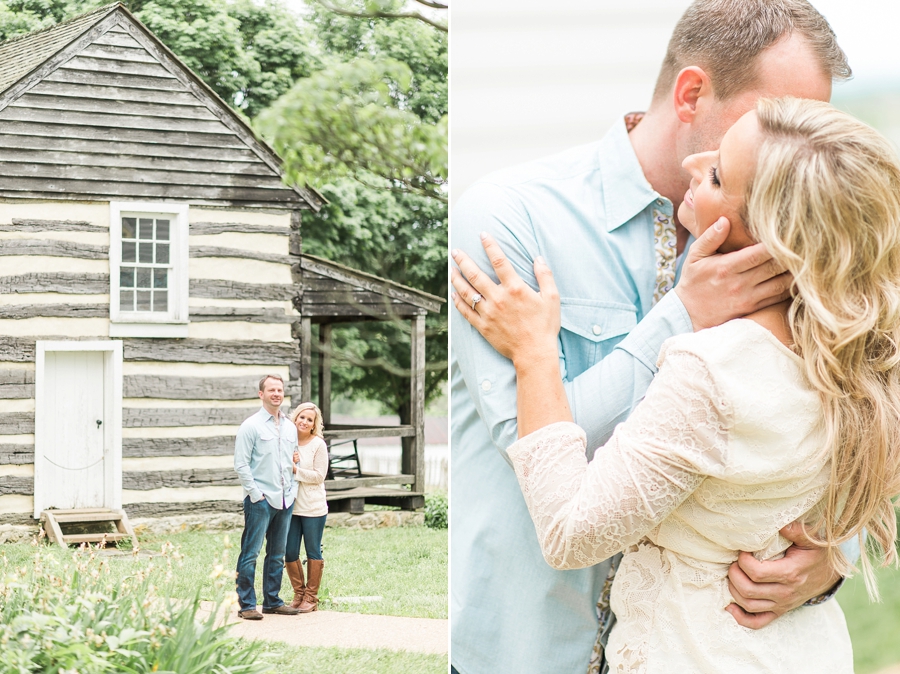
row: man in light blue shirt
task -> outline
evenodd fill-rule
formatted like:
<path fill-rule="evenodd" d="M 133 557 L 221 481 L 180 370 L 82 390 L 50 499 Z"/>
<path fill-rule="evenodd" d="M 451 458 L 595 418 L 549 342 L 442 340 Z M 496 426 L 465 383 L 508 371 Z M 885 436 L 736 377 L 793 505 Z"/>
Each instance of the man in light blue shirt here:
<path fill-rule="evenodd" d="M 590 449 L 601 445 L 641 399 L 654 375 L 660 345 L 670 336 L 723 323 L 785 298 L 788 283 L 758 246 L 727 255 L 714 254 L 728 234 L 728 225 L 710 229 L 681 260 L 676 291 L 667 293 L 676 272 L 671 244 L 680 256 L 689 242 L 675 215 L 690 182 L 680 164 L 687 155 L 716 148 L 724 132 L 763 95 L 830 99 L 832 79 L 849 76 L 849 68 L 825 20 L 804 0 L 773 3 L 762 0 L 698 0 L 679 22 L 648 113 L 616 125 L 601 141 L 483 178 L 463 195 L 452 212 L 452 245 L 469 253 L 483 269 L 490 269 L 478 236 L 488 231 L 497 241 L 520 276 L 534 288 L 533 259 L 542 255 L 553 271 L 561 298 L 560 367 L 574 419 L 586 431 Z M 582 570 L 555 571 L 545 563 L 515 477 L 504 451 L 516 438 L 515 372 L 511 363 L 493 350 L 462 317 L 453 311 L 451 368 L 452 436 L 451 660 L 459 674 L 580 674 L 587 671 L 598 636 L 597 604 L 611 568 L 609 563 Z M 830 588 L 835 580 L 821 553 L 793 549 L 770 578 L 734 565 L 730 576 L 736 603 L 729 609 L 740 623 L 755 628 Z M 741 44 L 733 37 L 750 25 L 765 27 Z M 780 572 L 798 572 L 800 582 L 778 584 Z M 747 67 L 736 77 L 729 60 Z M 600 668 L 595 650 L 592 672 Z"/>
<path fill-rule="evenodd" d="M 239 617 L 250 620 L 260 620 L 264 617 L 256 610 L 255 573 L 257 559 L 265 537 L 266 543 L 263 585 L 263 613 L 296 615 L 299 611 L 284 604 L 278 595 L 281 586 L 286 542 L 297 485 L 293 478 L 293 454 L 298 445 L 297 427 L 279 410 L 284 398 L 283 379 L 278 375 L 266 375 L 259 382 L 259 395 L 262 401 L 261 409 L 243 422 L 236 437 L 234 467 L 239 476 L 244 492 L 243 506 L 245 525 L 241 540 L 241 550 L 237 564 L 236 588 L 239 601 Z"/>

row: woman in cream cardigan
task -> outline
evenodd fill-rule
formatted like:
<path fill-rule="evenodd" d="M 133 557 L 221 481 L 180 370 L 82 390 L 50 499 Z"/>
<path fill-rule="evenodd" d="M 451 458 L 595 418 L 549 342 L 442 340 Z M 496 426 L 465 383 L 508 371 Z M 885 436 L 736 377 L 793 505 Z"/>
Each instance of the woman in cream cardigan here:
<path fill-rule="evenodd" d="M 323 423 L 321 411 L 315 404 L 307 402 L 299 405 L 289 416 L 298 430 L 298 449 L 294 455 L 294 479 L 299 483 L 286 545 L 285 566 L 295 594 L 291 606 L 299 609 L 300 614 L 317 610 L 317 596 L 321 581 L 324 564 L 321 545 L 328 509 L 324 484 L 328 468 L 328 452 L 323 436 Z M 308 578 L 304 578 L 303 568 L 299 558 L 301 540 L 305 544 Z"/>

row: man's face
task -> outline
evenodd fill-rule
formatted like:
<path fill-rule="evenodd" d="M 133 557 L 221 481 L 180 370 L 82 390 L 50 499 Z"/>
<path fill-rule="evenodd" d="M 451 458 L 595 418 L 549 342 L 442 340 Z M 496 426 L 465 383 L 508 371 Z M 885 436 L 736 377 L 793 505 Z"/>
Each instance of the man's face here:
<path fill-rule="evenodd" d="M 691 134 L 681 151 L 680 162 L 689 155 L 717 150 L 726 132 L 746 113 L 754 108 L 758 99 L 762 97 L 773 98 L 788 96 L 825 101 L 830 101 L 832 85 L 830 77 L 823 72 L 813 51 L 802 36 L 795 34 L 767 48 L 758 58 L 758 78 L 755 86 L 724 101 L 712 100 L 704 110 L 703 115 L 692 124 Z"/>
<path fill-rule="evenodd" d="M 269 377 L 264 383 L 263 390 L 259 392 L 259 396 L 265 407 L 271 410 L 279 408 L 283 402 L 284 396 L 283 385 L 281 381 Z"/>

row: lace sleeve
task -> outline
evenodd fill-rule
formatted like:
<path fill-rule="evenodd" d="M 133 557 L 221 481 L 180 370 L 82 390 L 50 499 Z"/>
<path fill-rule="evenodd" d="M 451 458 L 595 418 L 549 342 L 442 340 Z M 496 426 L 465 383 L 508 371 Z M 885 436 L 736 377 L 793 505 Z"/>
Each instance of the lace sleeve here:
<path fill-rule="evenodd" d="M 717 471 L 725 461 L 730 405 L 720 397 L 704 360 L 689 352 L 670 350 L 644 399 L 626 422 L 620 424 L 607 444 L 597 450 L 590 464 L 585 457 L 585 432 L 573 423 L 554 423 L 521 439 L 508 449 L 547 563 L 558 569 L 582 568 L 598 563 L 643 538 L 696 489 L 706 476 Z"/>

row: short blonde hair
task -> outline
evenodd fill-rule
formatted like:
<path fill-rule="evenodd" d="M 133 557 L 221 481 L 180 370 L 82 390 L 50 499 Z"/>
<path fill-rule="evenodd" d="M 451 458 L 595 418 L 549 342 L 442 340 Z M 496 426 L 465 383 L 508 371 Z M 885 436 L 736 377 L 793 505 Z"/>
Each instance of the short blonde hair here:
<path fill-rule="evenodd" d="M 757 169 L 745 205 L 749 230 L 793 276 L 795 297 L 788 315 L 794 342 L 805 363 L 806 375 L 822 400 L 832 475 L 823 507 L 810 524 L 812 535 L 829 548 L 830 561 L 842 573 L 850 567 L 834 545 L 866 532 L 879 551 L 884 565 L 897 561 L 897 517 L 892 500 L 900 491 L 900 163 L 892 145 L 872 128 L 825 103 L 791 98 L 758 100 L 756 111 L 763 140 L 759 148 Z M 877 597 L 871 563 L 863 545 L 862 570 L 871 596 Z"/>
<path fill-rule="evenodd" d="M 289 414 L 289 418 L 296 426 L 296 420 L 301 412 L 307 410 L 313 410 L 315 413 L 315 419 L 313 427 L 313 435 L 324 438 L 324 423 L 321 411 L 313 402 L 306 402 L 305 403 L 301 403 Z"/>
<path fill-rule="evenodd" d="M 848 79 L 852 73 L 845 54 L 838 44 L 834 33 L 827 21 L 807 0 L 696 0 L 688 8 L 677 23 L 670 40 L 653 94 L 654 103 L 661 101 L 670 91 L 679 72 L 686 67 L 699 66 L 709 75 L 716 98 L 724 100 L 748 90 L 755 84 L 757 75 L 757 56 L 784 37 L 795 32 L 804 38 L 817 56 L 823 73 L 833 80 Z"/>

